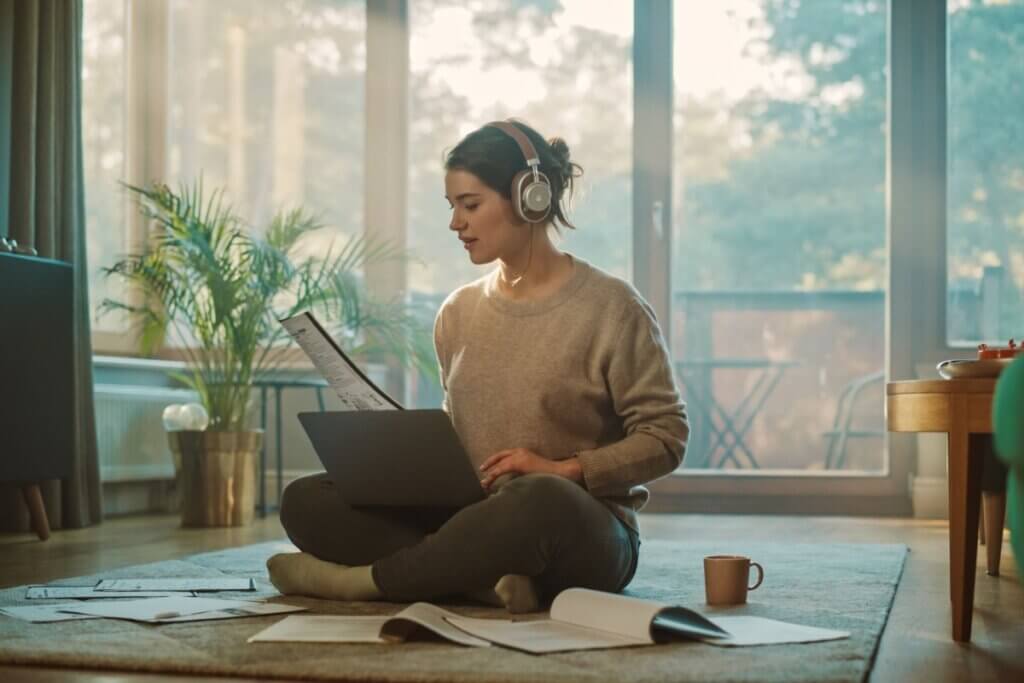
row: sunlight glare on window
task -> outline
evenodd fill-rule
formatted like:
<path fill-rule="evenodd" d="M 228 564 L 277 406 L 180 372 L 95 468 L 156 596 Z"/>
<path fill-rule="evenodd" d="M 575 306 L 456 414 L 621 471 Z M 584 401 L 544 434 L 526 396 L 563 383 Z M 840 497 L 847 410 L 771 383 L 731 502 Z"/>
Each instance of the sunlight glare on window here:
<path fill-rule="evenodd" d="M 625 0 L 522 3 L 509 0 L 420 0 L 409 4 L 410 30 L 409 194 L 408 243 L 417 260 L 406 272 L 412 299 L 433 313 L 450 291 L 481 276 L 490 266 L 474 266 L 448 227 L 450 216 L 443 192 L 442 155 L 465 135 L 488 121 L 513 117 L 526 121 L 547 137 L 561 136 L 569 145 L 572 160 L 582 164 L 586 172 L 577 187 L 575 209 L 570 218 L 580 229 L 563 231 L 560 246 L 573 254 L 628 280 L 631 268 L 632 134 L 632 65 L 633 3 Z M 439 387 L 424 388 L 415 399 L 423 407 L 439 401 Z"/>

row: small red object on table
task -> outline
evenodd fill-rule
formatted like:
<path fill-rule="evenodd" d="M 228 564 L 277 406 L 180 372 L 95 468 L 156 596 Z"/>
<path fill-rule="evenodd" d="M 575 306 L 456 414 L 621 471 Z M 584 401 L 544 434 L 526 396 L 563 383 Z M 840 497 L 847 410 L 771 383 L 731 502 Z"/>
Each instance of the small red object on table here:
<path fill-rule="evenodd" d="M 977 354 L 979 360 L 995 359 L 1002 358 L 1013 358 L 1024 351 L 1024 344 L 1018 345 L 1012 337 L 1006 347 L 991 347 L 984 343 L 979 344 Z"/>

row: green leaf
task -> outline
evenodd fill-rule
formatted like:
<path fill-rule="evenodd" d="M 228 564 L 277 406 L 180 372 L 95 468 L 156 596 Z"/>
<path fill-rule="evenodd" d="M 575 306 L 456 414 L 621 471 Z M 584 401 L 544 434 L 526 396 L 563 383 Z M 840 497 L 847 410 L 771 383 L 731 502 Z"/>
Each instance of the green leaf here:
<path fill-rule="evenodd" d="M 152 227 L 148 247 L 143 253 L 127 255 L 102 273 L 109 278 L 122 278 L 128 286 L 126 300 L 105 299 L 100 313 L 123 312 L 133 321 L 142 352 L 148 355 L 170 342 L 184 351 L 189 372 L 173 378 L 196 391 L 210 416 L 212 430 L 246 429 L 251 423 L 250 407 L 253 379 L 266 376 L 279 364 L 280 350 L 292 343 L 277 320 L 308 309 L 317 313 L 343 337 L 357 341 L 352 351 L 382 353 L 436 377 L 429 321 L 400 302 L 374 302 L 365 290 L 361 271 L 372 263 L 409 257 L 407 252 L 383 241 L 358 237 L 330 247 L 322 257 L 299 257 L 301 239 L 325 227 L 315 215 L 300 207 L 277 212 L 263 230 L 251 230 L 225 201 L 222 188 L 207 193 L 201 179 L 175 190 L 159 182 L 146 187 L 122 183 Z"/>

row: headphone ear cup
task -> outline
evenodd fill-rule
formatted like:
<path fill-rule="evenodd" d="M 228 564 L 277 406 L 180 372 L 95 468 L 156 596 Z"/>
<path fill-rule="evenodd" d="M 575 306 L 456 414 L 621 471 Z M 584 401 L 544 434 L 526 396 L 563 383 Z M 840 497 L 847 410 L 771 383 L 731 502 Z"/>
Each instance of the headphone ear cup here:
<path fill-rule="evenodd" d="M 543 173 L 539 174 L 541 181 L 534 181 L 532 169 L 525 169 L 514 176 L 510 193 L 514 211 L 519 218 L 529 223 L 539 223 L 546 219 L 550 213 L 551 205 L 551 194 L 550 183 Z"/>
<path fill-rule="evenodd" d="M 522 190 L 526 184 L 526 176 L 531 173 L 527 170 L 517 172 L 513 179 L 511 186 L 510 197 L 514 212 L 519 219 L 530 223 L 531 219 L 525 214 L 525 208 L 522 201 Z"/>

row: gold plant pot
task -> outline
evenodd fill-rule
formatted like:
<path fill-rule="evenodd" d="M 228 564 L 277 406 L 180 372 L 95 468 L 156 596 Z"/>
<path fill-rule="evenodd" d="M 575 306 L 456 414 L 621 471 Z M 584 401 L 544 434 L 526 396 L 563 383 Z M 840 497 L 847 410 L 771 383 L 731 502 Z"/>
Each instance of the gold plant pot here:
<path fill-rule="evenodd" d="M 237 432 L 187 431 L 168 432 L 168 440 L 174 459 L 181 499 L 182 527 L 244 526 L 251 523 L 254 516 L 256 477 L 255 470 L 256 458 L 262 445 L 263 431 L 259 430 Z"/>

